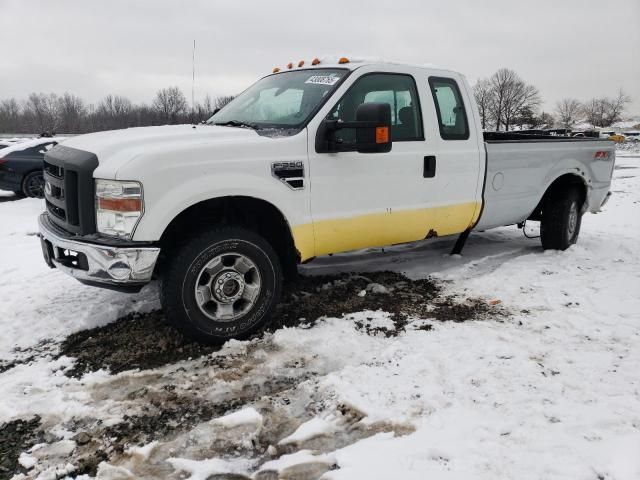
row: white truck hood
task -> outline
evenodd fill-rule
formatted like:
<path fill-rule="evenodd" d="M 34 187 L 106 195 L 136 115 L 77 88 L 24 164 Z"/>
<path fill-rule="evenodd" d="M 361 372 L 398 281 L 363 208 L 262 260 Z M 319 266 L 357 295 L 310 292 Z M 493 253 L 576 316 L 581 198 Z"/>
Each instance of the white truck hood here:
<path fill-rule="evenodd" d="M 99 166 L 95 173 L 97 178 L 117 178 L 117 172 L 126 164 L 141 157 L 150 158 L 160 153 L 187 151 L 195 148 L 237 143 L 259 140 L 263 139 L 254 131 L 247 128 L 230 127 L 207 125 L 177 125 L 171 126 L 143 127 L 93 133 L 70 138 L 64 142 L 65 146 L 94 153 L 98 158 Z"/>

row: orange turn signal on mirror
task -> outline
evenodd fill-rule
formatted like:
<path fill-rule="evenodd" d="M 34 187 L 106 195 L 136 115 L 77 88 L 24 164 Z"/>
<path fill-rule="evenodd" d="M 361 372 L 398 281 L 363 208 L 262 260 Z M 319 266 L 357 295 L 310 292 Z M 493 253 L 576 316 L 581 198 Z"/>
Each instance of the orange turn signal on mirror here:
<path fill-rule="evenodd" d="M 142 209 L 142 200 L 139 198 L 125 198 L 121 199 L 111 198 L 104 198 L 98 197 L 97 200 L 98 205 L 98 209 L 102 210 L 106 210 L 122 212 L 140 212 Z"/>
<path fill-rule="evenodd" d="M 375 133 L 375 137 L 376 143 L 377 144 L 389 143 L 389 127 L 384 126 L 386 127 L 376 127 Z"/>

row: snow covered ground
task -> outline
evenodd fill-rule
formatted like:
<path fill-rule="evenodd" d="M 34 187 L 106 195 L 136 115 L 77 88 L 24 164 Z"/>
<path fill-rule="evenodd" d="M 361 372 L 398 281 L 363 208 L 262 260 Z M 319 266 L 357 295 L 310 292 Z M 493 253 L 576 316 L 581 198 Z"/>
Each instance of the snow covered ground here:
<path fill-rule="evenodd" d="M 532 479 L 639 480 L 640 474 L 640 154 L 619 151 L 612 189 L 615 194 L 602 214 L 584 216 L 579 243 L 565 252 L 542 252 L 538 239 L 527 239 L 514 227 L 472 234 L 462 256 L 448 256 L 451 239 L 322 258 L 304 268 L 305 275 L 392 270 L 415 280 L 430 276 L 461 304 L 479 298 L 497 312 L 460 323 L 412 317 L 398 334 L 383 334 L 397 326 L 385 311 L 362 311 L 293 328 L 283 328 L 248 342 L 228 342 L 221 350 L 151 369 L 128 370 L 114 375 L 102 369 L 77 378 L 67 376 L 75 359 L 57 355 L 60 342 L 73 332 L 110 323 L 135 310 L 143 315 L 158 308 L 155 284 L 132 296 L 86 287 L 44 265 L 35 231 L 43 201 L 0 196 L 0 390 L 0 428 L 13 429 L 19 420 L 37 419 L 31 440 L 26 441 L 17 468 L 7 466 L 6 478 L 58 478 L 77 473 L 105 478 L 180 478 L 205 479 L 214 474 L 237 474 L 226 478 L 353 479 Z M 366 295 L 398 295 L 393 286 L 371 287 Z"/>

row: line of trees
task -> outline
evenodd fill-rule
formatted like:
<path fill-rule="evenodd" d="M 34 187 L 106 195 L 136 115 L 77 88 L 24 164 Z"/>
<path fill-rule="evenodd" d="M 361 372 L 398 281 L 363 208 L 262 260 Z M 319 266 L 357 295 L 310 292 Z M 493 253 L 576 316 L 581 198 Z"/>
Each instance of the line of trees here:
<path fill-rule="evenodd" d="M 31 93 L 26 99 L 18 100 L 14 98 L 0 100 L 0 132 L 9 133 L 82 133 L 140 126 L 187 123 L 198 123 L 209 118 L 217 108 L 221 108 L 235 97 L 223 96 L 212 98 L 208 95 L 191 109 L 183 92 L 177 87 L 169 87 L 158 90 L 151 104 L 135 104 L 124 96 L 108 94 L 96 104 L 89 104 L 77 96 L 67 92 L 61 95 L 53 93 Z"/>
<path fill-rule="evenodd" d="M 203 101 L 190 108 L 183 92 L 176 86 L 158 90 L 151 104 L 135 104 L 127 98 L 119 95 L 108 95 L 96 104 L 88 104 L 77 96 L 70 93 L 59 94 L 31 93 L 26 99 L 18 100 L 14 98 L 0 100 L 0 133 L 82 133 L 131 127 L 183 123 L 198 123 L 209 118 L 217 108 L 221 108 L 235 97 L 223 96 L 212 99 L 208 94 Z M 621 119 L 630 99 L 621 89 L 615 98 L 604 97 L 592 99 L 584 103 L 570 97 L 556 102 L 554 115 L 540 110 L 541 98 L 537 87 L 526 83 L 514 70 L 502 68 L 488 78 L 481 79 L 474 85 L 473 90 L 484 130 L 507 130 L 527 128 L 559 127 L 570 128 L 583 120 L 594 126 L 607 127 Z"/>
<path fill-rule="evenodd" d="M 608 127 L 621 120 L 626 107 L 631 100 L 629 96 L 620 89 L 616 97 L 613 98 L 607 97 L 594 98 L 586 102 L 582 103 L 575 99 L 570 98 L 560 100 L 556 105 L 556 110 L 558 117 L 558 123 L 565 128 L 570 128 L 581 120 L 584 120 L 594 126 Z"/>
<path fill-rule="evenodd" d="M 497 130 L 495 131 L 528 128 L 550 128 L 554 127 L 571 128 L 583 120 L 594 126 L 607 127 L 620 120 L 630 99 L 621 89 L 615 98 L 603 97 L 593 99 L 583 103 L 573 98 L 562 99 L 555 104 L 554 115 L 540 110 L 541 98 L 537 88 L 528 84 L 513 70 L 502 68 L 488 78 L 481 79 L 474 85 L 473 90 L 480 114 L 483 130 Z"/>

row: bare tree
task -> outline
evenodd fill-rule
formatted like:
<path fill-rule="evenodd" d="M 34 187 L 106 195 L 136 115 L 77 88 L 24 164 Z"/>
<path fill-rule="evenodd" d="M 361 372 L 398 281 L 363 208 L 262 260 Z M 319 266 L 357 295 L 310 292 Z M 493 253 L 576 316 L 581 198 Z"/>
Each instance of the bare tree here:
<path fill-rule="evenodd" d="M 583 105 L 583 112 L 588 122 L 594 126 L 607 127 L 622 119 L 622 115 L 627 105 L 632 100 L 620 89 L 617 96 L 614 98 L 604 97 L 591 99 Z"/>
<path fill-rule="evenodd" d="M 184 114 L 187 110 L 187 102 L 185 97 L 181 90 L 176 86 L 162 89 L 157 92 L 153 102 L 153 107 L 156 111 L 164 123 L 176 123 L 180 116 Z"/>
<path fill-rule="evenodd" d="M 566 98 L 558 101 L 555 106 L 555 112 L 557 115 L 558 121 L 561 127 L 566 128 L 571 128 L 576 124 L 583 109 L 581 104 L 578 100 L 571 98 Z"/>
<path fill-rule="evenodd" d="M 11 98 L 0 101 L 0 131 L 4 132 L 19 133 L 22 121 L 22 112 L 18 102 L 15 98 Z"/>
<path fill-rule="evenodd" d="M 593 126 L 604 126 L 605 103 L 605 99 L 601 98 L 600 99 L 594 98 L 584 103 L 583 108 L 583 113 L 589 123 Z"/>
<path fill-rule="evenodd" d="M 31 93 L 23 106 L 27 126 L 36 132 L 56 132 L 60 124 L 59 108 L 60 104 L 58 96 L 53 93 L 47 95 L 43 93 Z"/>
<path fill-rule="evenodd" d="M 615 98 L 606 100 L 606 110 L 604 120 L 605 125 L 603 126 L 608 126 L 621 120 L 625 109 L 627 105 L 631 102 L 631 98 L 624 93 L 622 89 L 619 89 L 618 94 Z"/>
<path fill-rule="evenodd" d="M 534 86 L 526 84 L 512 69 L 501 68 L 488 79 L 480 80 L 474 89 L 474 94 L 482 103 L 484 111 L 481 115 L 483 119 L 483 128 L 487 128 L 491 120 L 494 129 L 499 130 L 503 127 L 508 131 L 515 119 L 522 118 L 528 113 L 527 109 L 533 112 L 540 103 L 539 91 Z"/>
<path fill-rule="evenodd" d="M 203 111 L 206 116 L 212 116 L 214 109 L 215 111 L 215 107 L 214 103 L 209 94 L 207 94 L 204 99 L 202 105 L 202 109 Z"/>
<path fill-rule="evenodd" d="M 539 93 L 536 87 L 526 84 L 513 72 L 514 76 L 512 81 L 505 85 L 505 89 L 503 98 L 502 121 L 506 131 L 508 131 L 514 118 L 521 114 L 522 110 L 526 108 L 533 111 L 540 103 Z"/>
<path fill-rule="evenodd" d="M 552 128 L 556 125 L 556 121 L 555 117 L 551 114 L 547 112 L 542 112 L 538 118 L 539 120 L 539 126 L 545 128 Z"/>
<path fill-rule="evenodd" d="M 60 122 L 59 127 L 62 132 L 67 133 L 77 132 L 81 130 L 82 126 L 82 121 L 86 114 L 86 111 L 83 100 L 78 97 L 67 92 L 65 92 L 59 99 L 58 114 L 59 112 Z"/>
<path fill-rule="evenodd" d="M 220 96 L 215 99 L 215 108 L 220 109 L 222 108 L 230 102 L 236 97 L 232 96 Z"/>
<path fill-rule="evenodd" d="M 215 108 L 214 103 L 210 96 L 207 94 L 202 102 L 198 102 L 195 106 L 193 114 L 192 123 L 199 123 L 205 121 L 212 116 Z"/>
<path fill-rule="evenodd" d="M 485 131 L 490 120 L 489 116 L 494 102 L 494 91 L 492 88 L 491 82 L 487 79 L 481 79 L 474 85 L 473 90 L 474 96 L 479 110 L 482 128 Z"/>
<path fill-rule="evenodd" d="M 121 96 L 109 94 L 99 103 L 95 113 L 95 123 L 100 130 L 104 130 L 124 128 L 128 127 L 132 122 L 133 104 L 128 98 Z"/>

